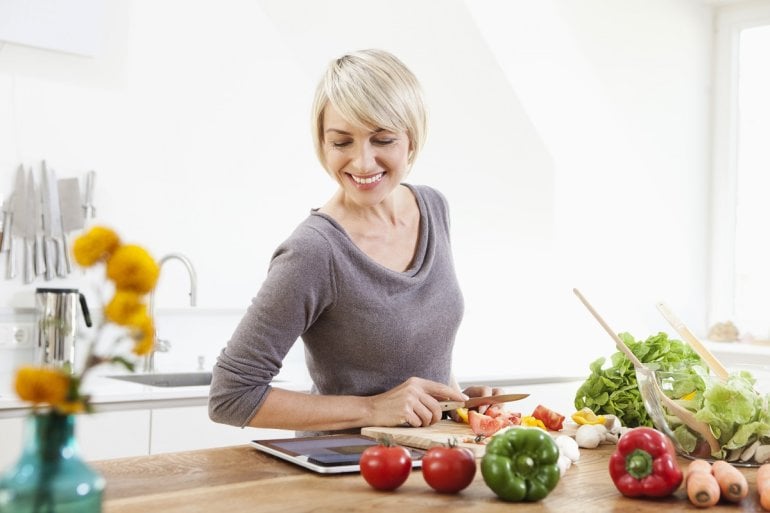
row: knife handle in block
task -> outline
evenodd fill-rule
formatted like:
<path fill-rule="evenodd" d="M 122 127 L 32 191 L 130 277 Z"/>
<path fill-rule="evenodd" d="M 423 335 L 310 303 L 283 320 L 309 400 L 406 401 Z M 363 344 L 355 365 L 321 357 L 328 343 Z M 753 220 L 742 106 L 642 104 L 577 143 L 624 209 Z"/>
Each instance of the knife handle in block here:
<path fill-rule="evenodd" d="M 15 278 L 17 273 L 16 268 L 15 249 L 15 245 L 9 231 L 8 236 L 9 243 L 6 258 L 6 273 L 5 278 L 8 280 Z"/>
<path fill-rule="evenodd" d="M 62 234 L 62 241 L 63 249 L 62 253 L 65 267 L 66 274 L 71 274 L 72 270 L 72 266 L 71 261 L 68 241 L 66 232 Z"/>
<path fill-rule="evenodd" d="M 23 260 L 24 264 L 24 268 L 23 279 L 25 284 L 31 283 L 35 280 L 34 263 L 34 240 L 24 238 L 24 256 Z"/>
<path fill-rule="evenodd" d="M 34 244 L 34 252 L 35 256 L 34 263 L 35 274 L 39 276 L 44 275 L 46 271 L 45 250 L 44 246 L 45 244 L 44 239 L 42 235 L 38 235 L 35 239 Z"/>
<path fill-rule="evenodd" d="M 61 240 L 56 237 L 52 238 L 55 246 L 56 262 L 56 273 L 58 277 L 67 277 L 67 268 L 64 254 L 67 251 L 63 249 L 63 245 Z"/>
<path fill-rule="evenodd" d="M 56 261 L 56 256 L 55 245 L 54 241 L 47 237 L 44 240 L 45 275 L 45 280 L 49 281 L 53 279 L 56 273 L 55 269 Z"/>

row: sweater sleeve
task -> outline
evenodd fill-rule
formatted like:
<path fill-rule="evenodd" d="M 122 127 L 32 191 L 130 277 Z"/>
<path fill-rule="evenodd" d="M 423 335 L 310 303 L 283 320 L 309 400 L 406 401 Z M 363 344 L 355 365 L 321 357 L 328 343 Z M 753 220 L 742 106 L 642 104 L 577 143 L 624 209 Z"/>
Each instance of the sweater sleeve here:
<path fill-rule="evenodd" d="M 324 310 L 333 306 L 335 295 L 335 283 L 329 242 L 315 230 L 306 226 L 300 228 L 274 252 L 265 281 L 214 366 L 209 398 L 209 415 L 212 421 L 244 427 L 256 413 L 270 389 L 270 383 L 280 370 L 284 358 L 294 343 L 315 321 Z"/>

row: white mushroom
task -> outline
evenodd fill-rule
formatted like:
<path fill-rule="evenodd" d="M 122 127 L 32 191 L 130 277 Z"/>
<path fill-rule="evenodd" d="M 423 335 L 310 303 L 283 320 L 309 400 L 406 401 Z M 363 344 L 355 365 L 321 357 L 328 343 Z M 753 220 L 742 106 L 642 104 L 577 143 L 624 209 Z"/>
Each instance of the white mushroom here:
<path fill-rule="evenodd" d="M 601 442 L 605 440 L 605 435 L 607 434 L 607 430 L 605 426 L 600 424 L 594 425 L 583 425 L 579 427 L 575 435 L 575 439 L 579 447 L 584 448 L 595 448 L 599 446 Z"/>
<path fill-rule="evenodd" d="M 739 459 L 742 452 L 742 449 L 738 448 L 740 449 L 731 449 L 726 458 L 727 462 L 733 462 L 738 460 Z"/>
<path fill-rule="evenodd" d="M 605 420 L 604 424 L 608 431 L 612 434 L 619 436 L 622 428 L 622 425 L 619 419 L 614 415 L 609 414 L 605 416 Z"/>
<path fill-rule="evenodd" d="M 761 445 L 757 447 L 754 457 L 756 462 L 762 464 L 770 460 L 770 445 Z"/>
<path fill-rule="evenodd" d="M 561 453 L 557 461 L 557 465 L 560 472 L 560 476 L 563 477 L 566 472 L 572 464 L 572 460 L 566 456 Z"/>
<path fill-rule="evenodd" d="M 740 461 L 748 461 L 754 458 L 756 451 L 760 444 L 758 440 L 757 440 L 744 449 L 740 456 Z"/>
<path fill-rule="evenodd" d="M 579 445 L 573 438 L 565 435 L 560 435 L 555 438 L 555 442 L 560 451 L 560 455 L 567 457 L 572 462 L 577 462 L 580 456 Z"/>

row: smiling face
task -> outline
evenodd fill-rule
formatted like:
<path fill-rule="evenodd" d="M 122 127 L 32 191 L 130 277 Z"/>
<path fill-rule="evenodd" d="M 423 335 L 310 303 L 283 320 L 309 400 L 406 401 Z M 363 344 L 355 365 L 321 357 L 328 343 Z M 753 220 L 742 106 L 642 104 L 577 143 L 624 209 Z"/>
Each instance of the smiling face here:
<path fill-rule="evenodd" d="M 408 172 L 409 166 L 410 141 L 407 133 L 381 129 L 364 128 L 347 122 L 332 105 L 327 104 L 323 112 L 323 153 L 326 169 L 339 183 L 347 199 L 362 207 L 377 205 L 392 193 L 399 185 Z"/>

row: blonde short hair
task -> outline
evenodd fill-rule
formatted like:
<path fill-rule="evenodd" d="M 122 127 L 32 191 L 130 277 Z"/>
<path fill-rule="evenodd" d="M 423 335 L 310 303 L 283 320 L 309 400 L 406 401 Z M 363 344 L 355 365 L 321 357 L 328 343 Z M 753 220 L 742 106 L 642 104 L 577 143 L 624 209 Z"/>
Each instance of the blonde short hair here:
<path fill-rule="evenodd" d="M 427 116 L 419 83 L 413 73 L 395 56 L 383 50 L 369 49 L 343 55 L 330 63 L 316 90 L 312 111 L 312 126 L 315 149 L 320 162 L 325 168 L 323 114 L 326 105 L 331 104 L 348 123 L 364 128 L 380 128 L 397 132 L 405 131 L 410 139 L 411 149 L 409 161 L 410 168 L 425 141 L 427 126 Z"/>

